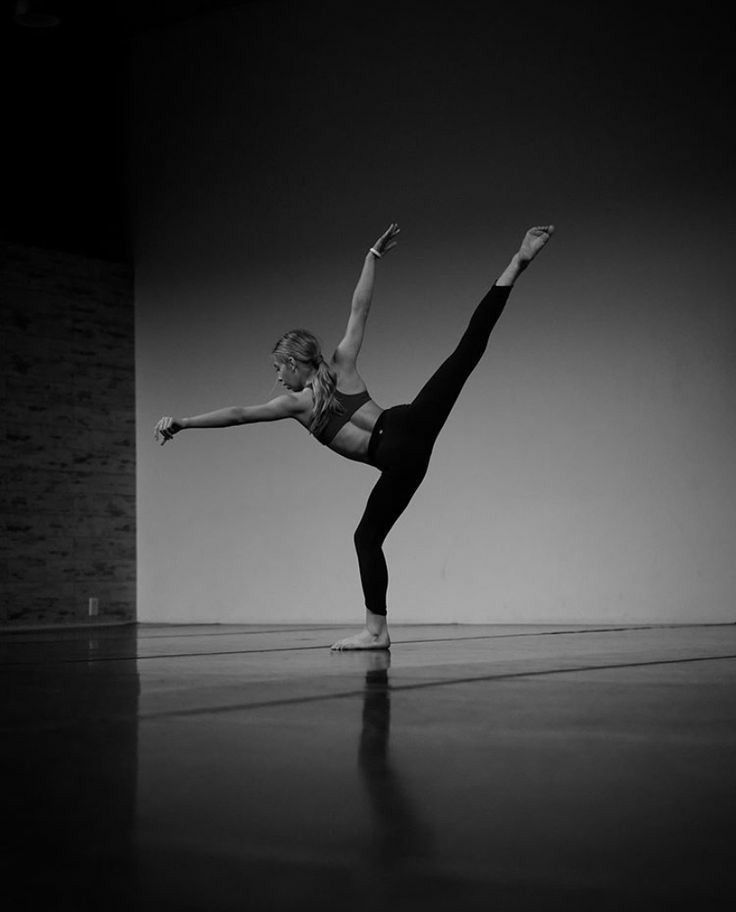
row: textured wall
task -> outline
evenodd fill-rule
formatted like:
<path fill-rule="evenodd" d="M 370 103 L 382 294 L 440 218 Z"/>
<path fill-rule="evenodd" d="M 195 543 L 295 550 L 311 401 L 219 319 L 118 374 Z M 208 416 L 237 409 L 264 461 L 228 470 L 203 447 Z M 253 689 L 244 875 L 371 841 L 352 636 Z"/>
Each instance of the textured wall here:
<path fill-rule="evenodd" d="M 0 453 L 1 497 L 4 531 L 0 553 L 2 623 L 6 626 L 135 620 L 135 443 L 134 318 L 131 267 L 33 248 L 3 245 L 0 266 L 0 362 L 3 405 L 3 435 Z M 98 598 L 98 615 L 90 617 L 89 598 Z"/>

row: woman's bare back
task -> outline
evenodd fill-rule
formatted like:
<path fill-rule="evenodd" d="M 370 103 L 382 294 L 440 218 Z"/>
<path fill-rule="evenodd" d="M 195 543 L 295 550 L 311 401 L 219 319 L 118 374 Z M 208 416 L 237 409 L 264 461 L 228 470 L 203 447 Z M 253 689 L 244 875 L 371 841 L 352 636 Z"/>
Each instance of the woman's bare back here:
<path fill-rule="evenodd" d="M 340 429 L 327 446 L 334 451 L 348 459 L 365 462 L 371 435 L 379 416 L 384 410 L 371 398 L 360 406 Z M 336 377 L 336 387 L 342 394 L 353 395 L 367 391 L 366 383 L 356 370 L 345 371 L 333 360 L 329 365 Z M 301 408 L 297 418 L 304 427 L 309 428 L 314 404 L 313 392 L 309 386 L 302 391 L 294 394 L 300 401 Z"/>

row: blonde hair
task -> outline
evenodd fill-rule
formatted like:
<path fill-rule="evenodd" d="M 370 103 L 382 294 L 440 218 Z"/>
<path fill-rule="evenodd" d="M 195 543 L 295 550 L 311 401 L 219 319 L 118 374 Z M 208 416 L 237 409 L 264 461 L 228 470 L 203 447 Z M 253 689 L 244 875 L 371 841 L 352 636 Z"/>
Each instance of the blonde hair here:
<path fill-rule="evenodd" d="M 313 393 L 314 403 L 309 429 L 312 435 L 317 435 L 328 421 L 331 414 L 341 414 L 344 410 L 335 397 L 336 385 L 336 376 L 324 359 L 318 339 L 309 330 L 297 329 L 284 333 L 276 343 L 271 353 L 277 360 L 284 361 L 290 357 L 300 362 L 313 365 L 317 371 L 310 385 Z"/>

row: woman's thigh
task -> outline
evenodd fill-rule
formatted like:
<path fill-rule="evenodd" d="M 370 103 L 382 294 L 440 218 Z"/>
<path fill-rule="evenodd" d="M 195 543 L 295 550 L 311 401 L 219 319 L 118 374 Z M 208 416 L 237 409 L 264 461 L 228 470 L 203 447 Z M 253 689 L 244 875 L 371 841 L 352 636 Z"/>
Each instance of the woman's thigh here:
<path fill-rule="evenodd" d="M 411 501 L 426 474 L 428 463 L 427 459 L 408 464 L 391 467 L 384 470 L 370 494 L 357 531 L 359 535 L 368 537 L 375 542 L 382 542 Z"/>

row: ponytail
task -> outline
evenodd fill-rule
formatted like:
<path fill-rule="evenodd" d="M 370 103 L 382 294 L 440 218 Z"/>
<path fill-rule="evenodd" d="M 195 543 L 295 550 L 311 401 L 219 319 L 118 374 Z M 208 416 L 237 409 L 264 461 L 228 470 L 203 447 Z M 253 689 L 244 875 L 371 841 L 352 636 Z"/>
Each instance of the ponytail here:
<path fill-rule="evenodd" d="M 330 414 L 343 412 L 343 407 L 337 400 L 335 396 L 336 386 L 336 377 L 320 353 L 316 374 L 311 384 L 314 401 L 314 406 L 309 428 L 312 435 L 317 435 L 329 419 Z"/>

